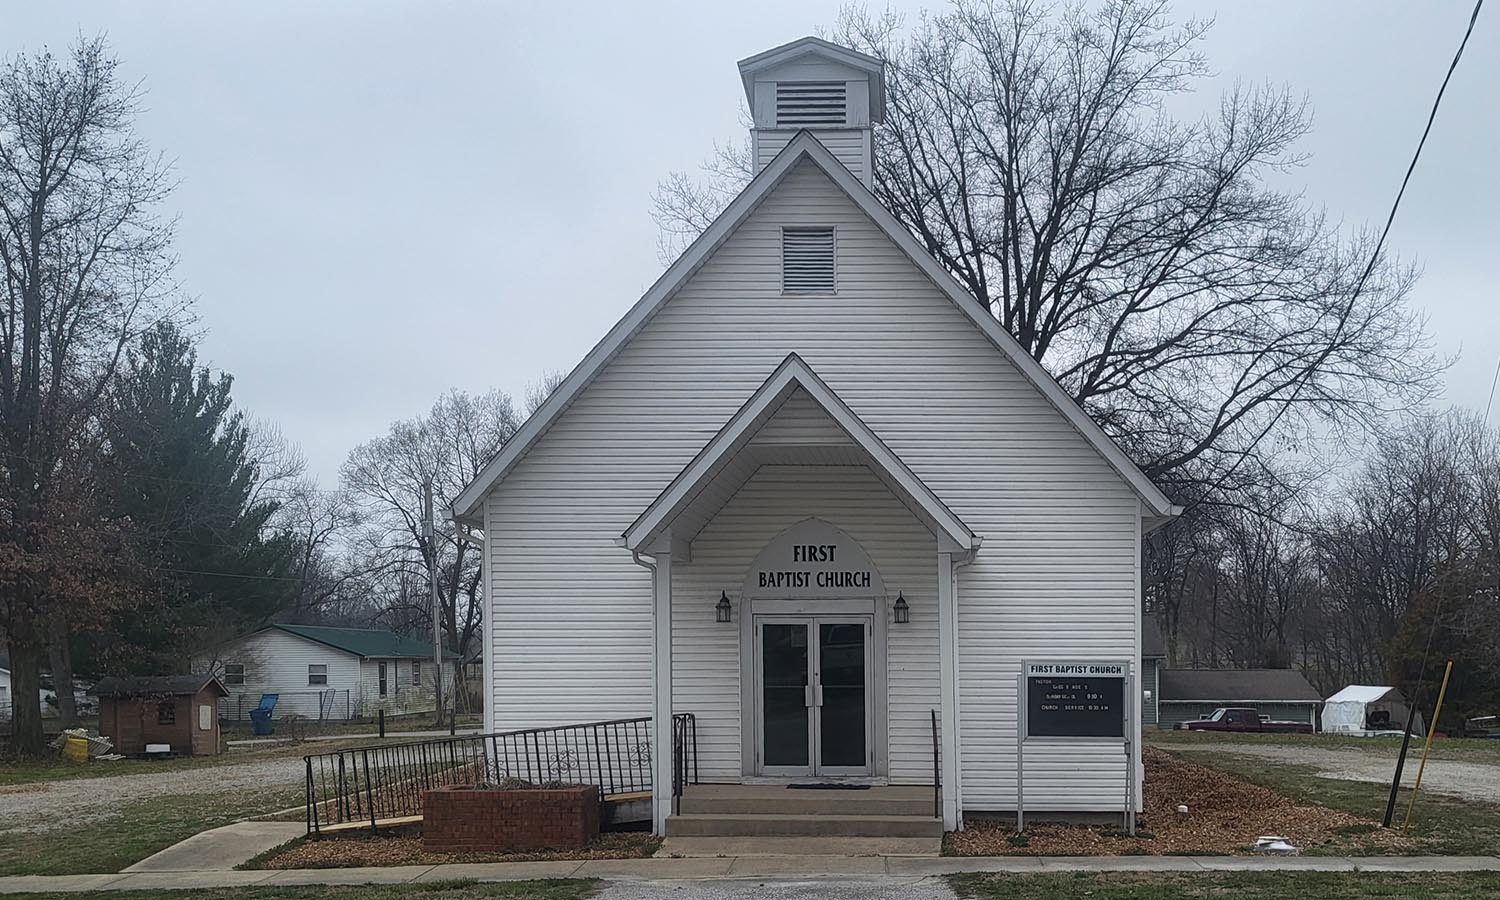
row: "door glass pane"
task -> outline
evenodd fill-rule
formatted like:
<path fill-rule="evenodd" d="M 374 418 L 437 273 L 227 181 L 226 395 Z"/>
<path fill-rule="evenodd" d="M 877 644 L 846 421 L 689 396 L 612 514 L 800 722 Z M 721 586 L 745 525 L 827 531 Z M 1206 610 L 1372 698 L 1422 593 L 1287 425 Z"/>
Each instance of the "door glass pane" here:
<path fill-rule="evenodd" d="M 806 702 L 809 666 L 808 627 L 802 624 L 769 624 L 762 625 L 762 646 L 764 766 L 807 766 L 809 762 L 809 711 Z"/>
<path fill-rule="evenodd" d="M 820 717 L 821 756 L 820 765 L 826 767 L 861 767 L 866 765 L 866 713 L 865 626 L 861 623 L 820 623 L 819 628 L 819 656 L 823 701 Z"/>

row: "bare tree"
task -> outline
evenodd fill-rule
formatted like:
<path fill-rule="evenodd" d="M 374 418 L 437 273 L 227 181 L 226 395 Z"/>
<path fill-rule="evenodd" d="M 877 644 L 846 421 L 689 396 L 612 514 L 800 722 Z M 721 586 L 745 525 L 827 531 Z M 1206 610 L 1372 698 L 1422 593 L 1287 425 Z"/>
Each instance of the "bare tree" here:
<path fill-rule="evenodd" d="M 382 591 L 381 603 L 386 617 L 413 628 L 431 629 L 430 604 L 427 599 L 429 572 L 436 571 L 443 629 L 449 644 L 463 657 L 472 651 L 482 620 L 479 550 L 460 534 L 456 525 L 439 516 L 431 547 L 422 531 L 423 480 L 431 478 L 438 509 L 446 509 L 511 437 L 520 425 L 511 397 L 497 390 L 476 396 L 456 391 L 443 395 L 424 417 L 395 423 L 387 435 L 364 444 L 352 451 L 342 470 L 343 482 L 367 517 L 357 552 L 365 558 L 366 583 Z"/>
<path fill-rule="evenodd" d="M 1196 503 L 1229 500 L 1280 478 L 1280 448 L 1378 428 L 1391 410 L 1414 408 L 1433 394 L 1440 371 L 1420 321 L 1406 303 L 1416 272 L 1383 258 L 1362 290 L 1354 288 L 1375 247 L 1372 233 L 1342 234 L 1299 195 L 1270 186 L 1302 161 L 1296 147 L 1311 127 L 1307 104 L 1284 89 L 1236 86 L 1221 98 L 1216 113 L 1191 122 L 1172 117 L 1165 104 L 1209 74 L 1199 47 L 1210 24 L 1193 20 L 1174 26 L 1163 1 L 1132 0 L 1053 7 L 1039 2 L 959 0 L 944 14 L 927 16 L 907 30 L 896 17 L 846 9 L 832 38 L 887 61 L 887 121 L 876 132 L 876 196 L 1161 486 Z M 717 155 L 701 180 L 675 174 L 658 189 L 655 213 L 664 235 L 696 235 L 747 177 L 744 155 L 734 147 Z"/>
<path fill-rule="evenodd" d="M 56 500 L 59 474 L 70 436 L 87 429 L 124 350 L 154 319 L 172 312 L 172 223 L 156 213 L 173 186 L 169 166 L 132 133 L 139 91 L 118 81 L 117 64 L 102 39 L 81 40 L 64 59 L 47 52 L 13 57 L 0 68 L 0 263 L 4 268 L 4 304 L 0 311 L 0 440 L 3 444 L 3 514 L 0 518 L 0 601 L 12 659 L 15 705 L 13 749 L 25 755 L 42 752 L 42 727 L 37 703 L 41 652 L 49 631 L 58 640 L 54 618 L 66 615 L 66 596 L 58 590 L 56 558 L 50 555 L 43 524 Z"/>

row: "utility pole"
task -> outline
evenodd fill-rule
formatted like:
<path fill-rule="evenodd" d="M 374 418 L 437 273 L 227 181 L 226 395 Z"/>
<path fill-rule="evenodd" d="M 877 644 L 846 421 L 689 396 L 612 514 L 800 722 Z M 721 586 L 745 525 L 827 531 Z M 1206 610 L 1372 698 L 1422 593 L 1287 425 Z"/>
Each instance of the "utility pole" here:
<path fill-rule="evenodd" d="M 426 560 L 429 573 L 430 602 L 433 631 L 435 721 L 440 725 L 444 715 L 443 687 L 442 619 L 438 585 L 438 557 L 435 539 L 432 478 L 428 475 L 423 481 L 423 519 L 422 528 Z"/>

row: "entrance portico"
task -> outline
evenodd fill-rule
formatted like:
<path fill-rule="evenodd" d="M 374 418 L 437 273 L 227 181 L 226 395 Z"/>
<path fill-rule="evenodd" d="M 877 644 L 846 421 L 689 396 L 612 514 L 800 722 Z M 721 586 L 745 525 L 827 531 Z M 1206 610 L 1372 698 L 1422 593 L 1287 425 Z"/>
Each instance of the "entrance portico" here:
<path fill-rule="evenodd" d="M 800 358 L 790 355 L 626 531 L 619 543 L 653 571 L 653 743 L 655 827 L 663 833 L 673 797 L 671 711 L 696 715 L 702 779 L 721 783 L 813 780 L 932 786 L 940 763 L 944 825 L 956 828 L 959 819 L 955 567 L 972 558 L 981 541 Z M 941 743 L 933 747 L 935 712 Z M 715 613 L 727 604 L 729 622 Z"/>

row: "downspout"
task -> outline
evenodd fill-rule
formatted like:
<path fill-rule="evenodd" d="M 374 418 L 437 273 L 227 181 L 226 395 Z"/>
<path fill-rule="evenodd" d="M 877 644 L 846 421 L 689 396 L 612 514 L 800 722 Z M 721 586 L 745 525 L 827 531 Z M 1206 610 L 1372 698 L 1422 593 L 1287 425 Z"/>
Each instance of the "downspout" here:
<path fill-rule="evenodd" d="M 651 571 L 651 591 L 653 615 L 652 692 L 652 754 L 651 758 L 652 772 L 652 832 L 664 835 L 665 829 L 664 825 L 670 801 L 664 799 L 658 755 L 660 748 L 660 727 L 663 715 L 670 723 L 671 710 L 661 710 L 659 701 L 661 688 L 657 655 L 659 648 L 655 636 L 657 632 L 656 609 L 658 582 L 660 573 L 657 561 L 654 557 L 643 557 L 639 551 L 631 550 L 633 563 Z M 666 795 L 670 796 L 671 786 L 666 786 Z"/>
<path fill-rule="evenodd" d="M 961 557 L 953 560 L 950 569 L 952 584 L 954 623 L 954 671 L 955 721 L 953 725 L 955 737 L 955 745 L 961 749 L 961 734 L 960 725 L 962 705 L 962 698 L 960 690 L 961 676 L 961 656 L 959 649 L 961 634 L 959 627 L 958 613 L 961 601 L 959 586 L 958 570 L 973 563 L 978 551 L 977 541 L 981 539 L 976 538 L 976 545 Z M 956 769 L 959 775 L 954 786 L 957 805 L 959 812 L 959 828 L 963 827 L 962 769 L 960 764 Z"/>

